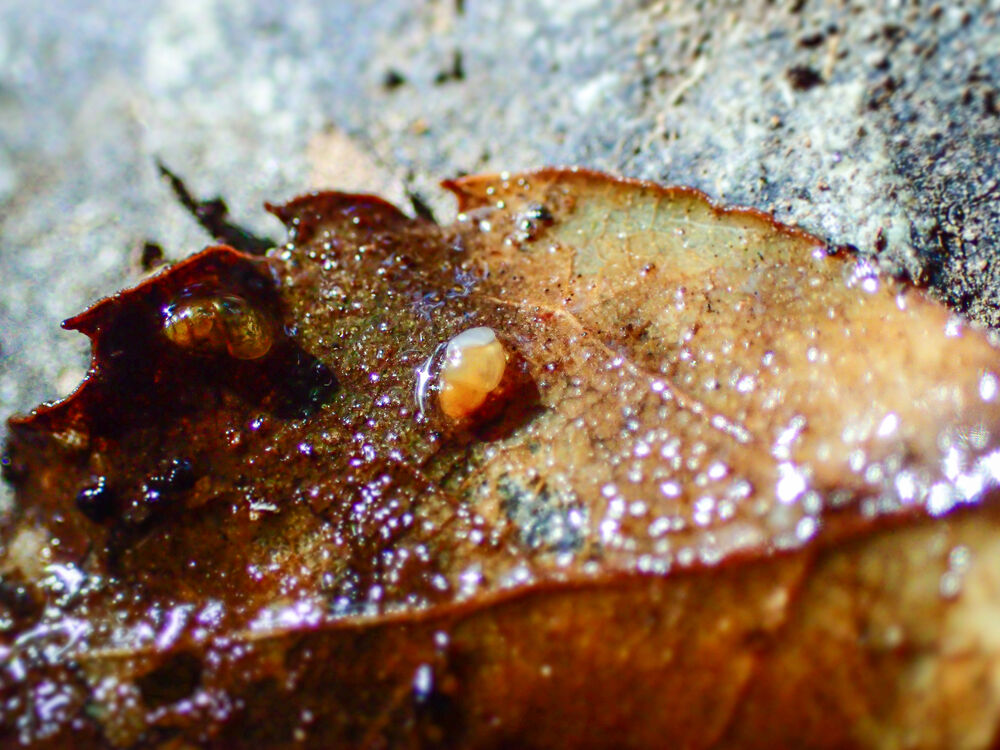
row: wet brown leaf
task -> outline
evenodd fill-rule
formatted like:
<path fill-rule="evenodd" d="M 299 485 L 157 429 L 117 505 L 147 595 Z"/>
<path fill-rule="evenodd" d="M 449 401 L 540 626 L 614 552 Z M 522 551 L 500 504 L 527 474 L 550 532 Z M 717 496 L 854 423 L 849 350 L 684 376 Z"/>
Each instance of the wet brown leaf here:
<path fill-rule="evenodd" d="M 17 487 L 18 506 L 3 530 L 2 726 L 7 740 L 101 745 L 550 746 L 980 746 L 991 742 L 1000 712 L 1000 642 L 986 622 L 1000 589 L 994 503 L 998 472 L 998 356 L 993 344 L 918 291 L 880 275 L 871 261 L 842 253 L 753 211 L 716 209 L 701 194 L 572 171 L 545 171 L 516 177 L 473 177 L 450 183 L 462 211 L 451 227 L 408 218 L 378 199 L 336 194 L 309 195 L 273 210 L 290 227 L 289 243 L 261 259 L 214 247 L 67 322 L 94 340 L 92 374 L 71 398 L 12 421 L 6 472 Z M 491 327 L 509 354 L 504 379 L 479 410 L 456 422 L 439 411 L 435 386 L 443 344 L 465 329 Z"/>

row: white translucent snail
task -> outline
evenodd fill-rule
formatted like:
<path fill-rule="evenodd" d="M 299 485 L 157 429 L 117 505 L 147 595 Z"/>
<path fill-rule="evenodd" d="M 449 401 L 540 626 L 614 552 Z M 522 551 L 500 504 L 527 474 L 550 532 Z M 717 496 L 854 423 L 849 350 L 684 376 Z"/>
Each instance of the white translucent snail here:
<path fill-rule="evenodd" d="M 467 417 L 481 407 L 488 397 L 501 383 L 507 366 L 508 354 L 490 327 L 477 327 L 463 331 L 448 341 L 438 380 L 438 401 L 442 413 L 450 419 L 457 420 Z"/>

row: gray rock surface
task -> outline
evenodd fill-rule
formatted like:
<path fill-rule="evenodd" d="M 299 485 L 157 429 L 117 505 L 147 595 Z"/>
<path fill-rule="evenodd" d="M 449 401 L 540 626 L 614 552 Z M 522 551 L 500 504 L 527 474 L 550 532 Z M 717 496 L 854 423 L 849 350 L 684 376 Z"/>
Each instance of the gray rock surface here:
<path fill-rule="evenodd" d="M 404 204 L 414 195 L 444 220 L 454 209 L 436 182 L 462 172 L 520 170 L 550 164 L 578 164 L 663 182 L 695 185 L 721 201 L 755 206 L 830 240 L 878 253 L 886 268 L 911 275 L 958 310 L 987 325 L 998 326 L 1000 207 L 1000 2 L 921 5 L 897 2 L 598 2 L 594 0 L 316 2 L 249 0 L 46 0 L 41 3 L 1 0 L 0 16 L 0 415 L 20 411 L 69 392 L 86 372 L 87 346 L 82 336 L 60 331 L 57 322 L 138 277 L 138 251 L 147 240 L 162 244 L 170 258 L 181 258 L 211 241 L 177 203 L 153 166 L 157 156 L 181 174 L 201 197 L 223 196 L 242 225 L 277 238 L 281 228 L 259 206 L 316 187 L 372 191 Z"/>

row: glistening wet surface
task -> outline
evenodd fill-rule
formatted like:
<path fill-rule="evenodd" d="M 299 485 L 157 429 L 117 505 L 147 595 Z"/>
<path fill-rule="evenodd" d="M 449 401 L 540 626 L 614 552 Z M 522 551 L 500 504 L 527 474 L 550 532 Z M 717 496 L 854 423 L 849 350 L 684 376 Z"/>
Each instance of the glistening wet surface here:
<path fill-rule="evenodd" d="M 13 422 L 6 471 L 18 490 L 19 509 L 4 527 L 4 724 L 11 737 L 40 741 L 70 732 L 122 745 L 180 736 L 196 742 L 432 743 L 595 742 L 624 722 L 636 727 L 635 744 L 649 744 L 664 732 L 698 746 L 753 724 L 753 705 L 740 703 L 757 662 L 818 576 L 836 577 L 837 553 L 895 527 L 897 544 L 941 526 L 959 537 L 947 554 L 922 541 L 919 554 L 948 561 L 934 598 L 945 602 L 961 584 L 964 506 L 988 516 L 1000 469 L 1000 359 L 992 342 L 913 289 L 879 275 L 875 266 L 753 212 L 720 210 L 694 191 L 618 181 L 592 173 L 546 171 L 529 175 L 468 178 L 453 184 L 462 212 L 449 228 L 409 218 L 377 199 L 333 194 L 306 196 L 274 210 L 289 227 L 289 240 L 263 258 L 212 248 L 69 321 L 95 341 L 92 373 L 73 397 Z M 486 374 L 469 380 L 481 393 L 448 406 L 449 341 L 488 350 Z M 607 680 L 622 684 L 621 698 L 582 728 L 569 719 Z M 718 703 L 711 720 L 655 716 L 655 695 L 687 695 L 691 716 Z M 785 652 L 812 648 L 813 630 L 792 631 Z M 528 717 L 562 707 L 543 722 Z"/>

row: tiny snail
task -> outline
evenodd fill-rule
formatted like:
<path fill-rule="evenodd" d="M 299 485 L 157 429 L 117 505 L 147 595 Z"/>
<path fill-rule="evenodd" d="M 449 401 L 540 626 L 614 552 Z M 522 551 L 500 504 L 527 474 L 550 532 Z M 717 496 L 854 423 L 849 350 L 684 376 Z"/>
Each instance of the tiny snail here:
<path fill-rule="evenodd" d="M 76 505 L 82 514 L 94 523 L 100 523 L 109 517 L 114 511 L 114 494 L 110 487 L 106 476 L 98 476 L 94 482 L 81 489 L 78 493 L 76 499 Z"/>
<path fill-rule="evenodd" d="M 461 332 L 447 343 L 438 383 L 439 389 L 438 398 L 441 411 L 448 417 L 456 420 L 469 416 L 483 405 L 487 398 L 501 383 L 507 365 L 508 355 L 492 329 L 487 327 L 476 327 Z"/>
<path fill-rule="evenodd" d="M 163 331 L 166 337 L 177 346 L 198 352 L 212 354 L 225 352 L 237 359 L 257 359 L 267 354 L 273 343 L 273 330 L 265 314 L 255 308 L 244 298 L 231 294 L 218 294 L 209 296 L 193 296 L 182 299 L 164 309 Z"/>

